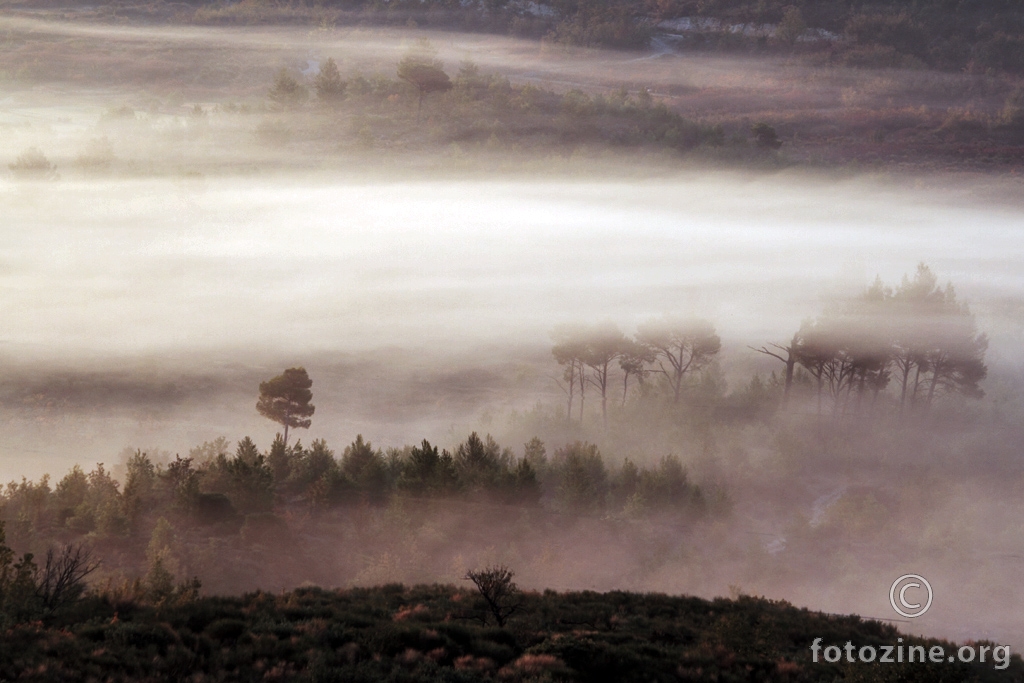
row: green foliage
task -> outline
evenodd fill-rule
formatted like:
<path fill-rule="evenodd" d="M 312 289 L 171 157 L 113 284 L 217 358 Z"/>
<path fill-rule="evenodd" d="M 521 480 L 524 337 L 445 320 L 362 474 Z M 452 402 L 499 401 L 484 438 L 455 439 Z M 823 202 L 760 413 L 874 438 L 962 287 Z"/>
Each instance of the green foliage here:
<path fill-rule="evenodd" d="M 176 506 L 180 509 L 188 511 L 195 509 L 200 495 L 199 484 L 201 473 L 192 466 L 192 458 L 182 458 L 176 454 L 175 460 L 169 464 L 161 474 L 162 478 L 173 495 Z"/>
<path fill-rule="evenodd" d="M 321 67 L 314 81 L 314 86 L 320 103 L 331 104 L 343 99 L 347 84 L 341 77 L 340 72 L 333 58 L 328 58 Z"/>
<path fill-rule="evenodd" d="M 277 105 L 283 108 L 294 108 L 300 106 L 306 102 L 309 95 L 308 91 L 292 74 L 288 69 L 282 68 L 275 77 L 274 84 L 268 92 L 269 99 Z"/>
<path fill-rule="evenodd" d="M 311 388 L 313 383 L 303 366 L 285 370 L 282 374 L 260 384 L 260 395 L 256 407 L 258 412 L 265 417 L 283 425 L 285 430 L 283 440 L 287 446 L 289 428 L 308 428 L 311 423 L 310 419 L 316 409 L 310 402 L 312 398 Z"/>
<path fill-rule="evenodd" d="M 387 470 L 381 452 L 373 449 L 372 444 L 364 441 L 362 435 L 357 435 L 356 440 L 345 449 L 342 460 L 341 469 L 343 473 L 365 500 L 378 503 L 383 501 L 388 491 L 390 483 Z"/>
<path fill-rule="evenodd" d="M 552 469 L 558 481 L 558 498 L 566 510 L 575 513 L 591 513 L 603 510 L 608 489 L 608 478 L 606 468 L 596 445 L 580 442 L 576 442 L 557 451 L 552 461 Z"/>
<path fill-rule="evenodd" d="M 441 495 L 453 493 L 457 488 L 458 475 L 454 460 L 448 452 L 439 453 L 438 448 L 424 439 L 420 446 L 411 448 L 407 461 L 403 465 L 397 484 L 399 489 L 415 495 Z"/>
<path fill-rule="evenodd" d="M 426 95 L 437 92 L 446 92 L 453 87 L 450 79 L 443 69 L 443 63 L 436 58 L 436 51 L 427 40 L 423 39 L 410 49 L 399 63 L 397 69 L 397 75 L 399 79 L 408 83 L 414 87 L 418 93 L 417 106 L 417 119 L 419 116 L 423 100 Z"/>
<path fill-rule="evenodd" d="M 130 526 L 136 526 L 147 505 L 152 501 L 156 479 L 156 468 L 147 455 L 138 450 L 127 460 L 125 484 L 122 497 L 124 513 Z"/>
<path fill-rule="evenodd" d="M 489 434 L 485 441 L 480 439 L 476 432 L 472 432 L 466 440 L 457 447 L 454 457 L 454 462 L 459 481 L 469 490 L 492 489 L 498 487 L 503 468 L 507 463 L 502 460 L 502 454 L 499 446 Z"/>

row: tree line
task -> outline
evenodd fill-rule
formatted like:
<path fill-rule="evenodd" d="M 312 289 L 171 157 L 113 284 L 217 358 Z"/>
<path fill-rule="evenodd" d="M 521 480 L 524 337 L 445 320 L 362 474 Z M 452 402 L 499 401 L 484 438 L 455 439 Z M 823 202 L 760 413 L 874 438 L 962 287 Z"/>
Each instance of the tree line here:
<path fill-rule="evenodd" d="M 779 406 L 786 406 L 797 389 L 812 393 L 819 415 L 829 406 L 834 415 L 861 414 L 875 406 L 887 389 L 900 414 L 926 411 L 944 397 L 981 398 L 984 394 L 980 384 L 988 374 L 984 360 L 989 338 L 979 330 L 967 304 L 959 299 L 952 285 L 941 286 L 929 266 L 920 263 L 913 277 L 905 276 L 897 288 L 886 286 L 879 278 L 855 299 L 834 306 L 818 317 L 805 320 L 787 343 L 771 343 L 752 349 L 781 363 L 779 376 L 773 372 L 768 386 L 780 389 Z M 607 427 L 609 398 L 619 393 L 618 402 L 625 406 L 631 385 L 660 392 L 672 403 L 679 404 L 690 379 L 713 364 L 721 349 L 721 340 L 710 321 L 668 316 L 640 325 L 631 339 L 612 323 L 556 327 L 553 333 L 552 355 L 563 371 L 556 381 L 566 397 L 566 420 L 583 422 L 588 390 L 600 403 L 602 421 Z M 764 385 L 757 376 L 751 386 L 763 389 Z"/>
<path fill-rule="evenodd" d="M 354 73 L 345 79 L 333 58 L 326 59 L 311 80 L 282 67 L 266 94 L 274 110 L 303 109 L 312 98 L 321 113 L 333 114 L 347 109 L 372 116 L 360 121 L 359 143 L 372 147 L 378 141 L 407 144 L 483 144 L 489 148 L 509 144 L 533 143 L 539 147 L 609 144 L 619 147 L 644 147 L 688 152 L 697 148 L 748 147 L 746 139 L 727 139 L 721 126 L 714 126 L 685 118 L 651 96 L 645 88 L 634 94 L 625 89 L 606 95 L 590 95 L 576 89 L 561 93 L 528 85 L 514 85 L 504 76 L 482 73 L 475 63 L 464 61 L 449 75 L 435 48 L 425 39 L 411 46 L 397 64 L 392 78 L 379 73 L 368 78 Z"/>
<path fill-rule="evenodd" d="M 932 270 L 922 262 L 913 277 L 905 276 L 897 288 L 888 287 L 878 278 L 861 296 L 844 306 L 802 324 L 789 343 L 761 347 L 758 351 L 784 364 L 784 401 L 789 399 L 798 365 L 812 378 L 819 413 L 827 399 L 834 413 L 858 413 L 876 404 L 881 393 L 893 386 L 900 414 L 928 409 L 944 396 L 984 397 L 980 383 L 988 375 L 984 359 L 988 344 L 987 335 L 977 330 L 976 322 L 966 302 L 959 300 L 951 283 L 942 288 Z"/>

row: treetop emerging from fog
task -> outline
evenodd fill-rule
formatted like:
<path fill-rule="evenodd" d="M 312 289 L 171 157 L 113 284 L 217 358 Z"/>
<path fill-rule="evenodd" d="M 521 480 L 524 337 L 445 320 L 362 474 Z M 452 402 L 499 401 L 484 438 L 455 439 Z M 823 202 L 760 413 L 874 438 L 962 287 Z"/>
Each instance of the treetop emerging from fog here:
<path fill-rule="evenodd" d="M 786 395 L 792 383 L 796 364 L 806 370 L 816 384 L 819 410 L 826 395 L 831 398 L 834 412 L 859 412 L 867 395 L 873 404 L 891 382 L 898 388 L 900 414 L 909 408 L 926 408 L 942 395 L 959 395 L 977 399 L 985 395 L 979 384 L 988 375 L 984 357 L 988 344 L 987 335 L 977 332 L 975 320 L 966 303 L 958 300 L 951 284 L 939 287 L 937 278 L 928 266 L 920 263 L 914 277 L 905 276 L 898 288 L 887 287 L 879 278 L 858 298 L 803 323 L 788 346 L 774 345 L 774 351 L 763 346 L 759 351 L 786 363 Z"/>

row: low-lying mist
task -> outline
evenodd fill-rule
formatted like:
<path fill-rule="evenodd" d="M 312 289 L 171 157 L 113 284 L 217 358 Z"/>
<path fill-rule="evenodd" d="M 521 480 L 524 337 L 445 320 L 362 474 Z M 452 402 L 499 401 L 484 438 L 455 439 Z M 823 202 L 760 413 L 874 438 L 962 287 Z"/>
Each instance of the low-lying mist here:
<path fill-rule="evenodd" d="M 947 204 L 933 190 L 872 190 L 870 184 L 690 173 L 668 180 L 525 182 L 499 181 L 206 180 L 198 187 L 173 181 L 64 183 L 8 186 L 4 199 L 13 230 L 5 233 L 6 368 L 2 382 L 6 479 L 50 474 L 55 485 L 71 465 L 103 462 L 117 474 L 136 447 L 165 460 L 223 435 L 234 442 L 249 434 L 264 451 L 279 428 L 254 411 L 258 385 L 287 366 L 304 365 L 313 377 L 316 412 L 310 430 L 293 432 L 306 444 L 322 438 L 339 454 L 358 433 L 378 447 L 401 448 L 425 438 L 452 451 L 472 431 L 490 434 L 517 454 L 536 435 L 553 451 L 580 439 L 595 443 L 612 469 L 628 458 L 647 467 L 677 455 L 696 484 L 727 496 L 727 506 L 698 520 L 614 515 L 577 518 L 548 509 L 513 511 L 485 502 L 402 502 L 309 518 L 301 506 L 285 517 L 297 534 L 294 549 L 231 547 L 231 564 L 213 563 L 206 529 L 173 524 L 180 543 L 177 571 L 198 573 L 211 592 L 298 585 L 456 580 L 461 568 L 505 560 L 528 586 L 761 594 L 824 610 L 887 618 L 886 582 L 909 570 L 927 575 L 940 597 L 928 616 L 902 626 L 942 636 L 1013 641 L 1016 619 L 1010 611 L 1021 539 L 1014 523 L 1021 474 L 1015 451 L 1021 373 L 1012 352 L 1020 336 L 1017 219 L 1011 209 Z M 765 381 L 782 366 L 748 347 L 787 341 L 804 321 L 863 291 L 876 273 L 893 286 L 922 258 L 955 287 L 991 338 L 986 398 L 942 406 L 939 413 L 906 423 L 892 421 L 881 408 L 869 417 L 817 417 L 812 396 L 770 416 L 709 412 L 700 392 L 731 394 L 743 407 L 755 371 Z M 582 422 L 566 423 L 561 369 L 551 354 L 552 332 L 562 323 L 616 322 L 625 332 L 664 314 L 700 315 L 713 323 L 724 344 L 717 363 L 689 407 L 674 413 L 655 401 L 618 407 L 621 388 L 613 389 L 607 430 L 592 393 Z"/>
<path fill-rule="evenodd" d="M 210 593 L 299 586 L 457 581 L 468 568 L 506 562 L 524 587 L 764 595 L 825 611 L 889 619 L 888 586 L 901 573 L 922 573 L 936 589 L 931 612 L 899 628 L 961 640 L 986 638 L 1020 647 L 1021 459 L 1024 248 L 1018 179 L 1007 176 L 798 168 L 749 137 L 750 124 L 769 113 L 829 140 L 821 110 L 859 116 L 872 107 L 930 121 L 957 104 L 964 83 L 994 118 L 1010 82 L 930 73 L 847 71 L 735 60 L 543 49 L 530 41 L 431 34 L 457 85 L 422 102 L 394 74 L 416 32 L 116 27 L 5 18 L 11 67 L 0 106 L 0 157 L 12 172 L 0 175 L 0 424 L 0 479 L 13 482 L 0 505 L 12 546 L 40 552 L 49 541 L 86 540 L 103 558 L 107 586 L 152 574 L 156 557 L 180 581 L 196 574 Z M 955 368 L 925 389 L 937 365 L 914 356 L 901 386 L 892 363 L 833 349 L 828 372 L 806 355 L 789 388 L 784 364 L 757 349 L 777 351 L 863 297 L 877 277 L 897 297 L 922 261 L 938 276 L 938 286 L 987 335 L 983 372 L 965 380 Z M 571 325 L 615 325 L 630 339 L 663 315 L 704 319 L 721 342 L 712 359 L 672 389 L 664 358 L 639 356 L 639 373 L 626 377 L 615 363 L 602 411 L 595 360 L 568 365 L 551 351 Z M 277 473 L 262 508 L 244 509 L 231 477 L 260 469 L 281 427 L 256 413 L 260 383 L 300 365 L 313 380 L 313 424 L 290 432 L 294 463 L 318 462 L 332 476 L 304 481 Z M 423 439 L 453 455 L 476 434 L 493 437 L 496 490 L 452 487 L 443 496 L 404 487 L 403 473 Z M 305 89 L 326 57 L 337 58 L 351 93 L 337 108 L 267 100 L 278 68 Z M 145 453 L 153 466 L 153 507 L 127 508 L 129 462 Z M 367 440 L 367 459 L 389 469 L 365 489 L 350 453 Z M 168 473 L 179 454 L 201 469 L 184 495 Z M 582 494 L 566 485 L 570 464 L 600 483 Z M 689 492 L 687 507 L 656 503 L 674 490 Z M 181 500 L 221 506 L 205 521 Z M 527 502 L 501 497 L 521 484 L 537 495 Z M 784 116 L 772 101 L 779 90 L 792 94 Z M 913 98 L 931 103 L 934 113 L 911 108 Z M 232 460 L 247 435 L 256 445 Z M 542 441 L 548 460 L 529 461 Z M 596 504 L 573 508 L 576 494 Z"/>

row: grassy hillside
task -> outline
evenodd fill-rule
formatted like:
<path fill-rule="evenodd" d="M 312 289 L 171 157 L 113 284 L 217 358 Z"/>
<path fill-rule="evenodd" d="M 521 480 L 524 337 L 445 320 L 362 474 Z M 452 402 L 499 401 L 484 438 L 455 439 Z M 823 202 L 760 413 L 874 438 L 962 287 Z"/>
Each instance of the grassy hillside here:
<path fill-rule="evenodd" d="M 825 644 L 896 645 L 899 635 L 893 627 L 853 616 L 841 617 L 799 610 L 787 604 L 748 597 L 715 600 L 632 593 L 525 593 L 519 611 L 501 628 L 496 627 L 477 595 L 466 587 L 389 585 L 377 588 L 328 591 L 311 587 L 277 595 L 259 592 L 236 598 L 204 598 L 154 606 L 109 597 L 90 597 L 58 620 L 23 624 L 6 631 L 0 655 L 0 680 L 51 681 L 127 680 L 234 681 L 267 680 L 310 681 L 689 681 L 1019 681 L 1024 670 L 1018 656 L 1000 672 L 991 665 L 897 663 L 889 664 L 813 663 L 809 647 L 816 637 Z M 906 637 L 905 645 L 941 646 L 950 653 L 952 644 Z"/>

